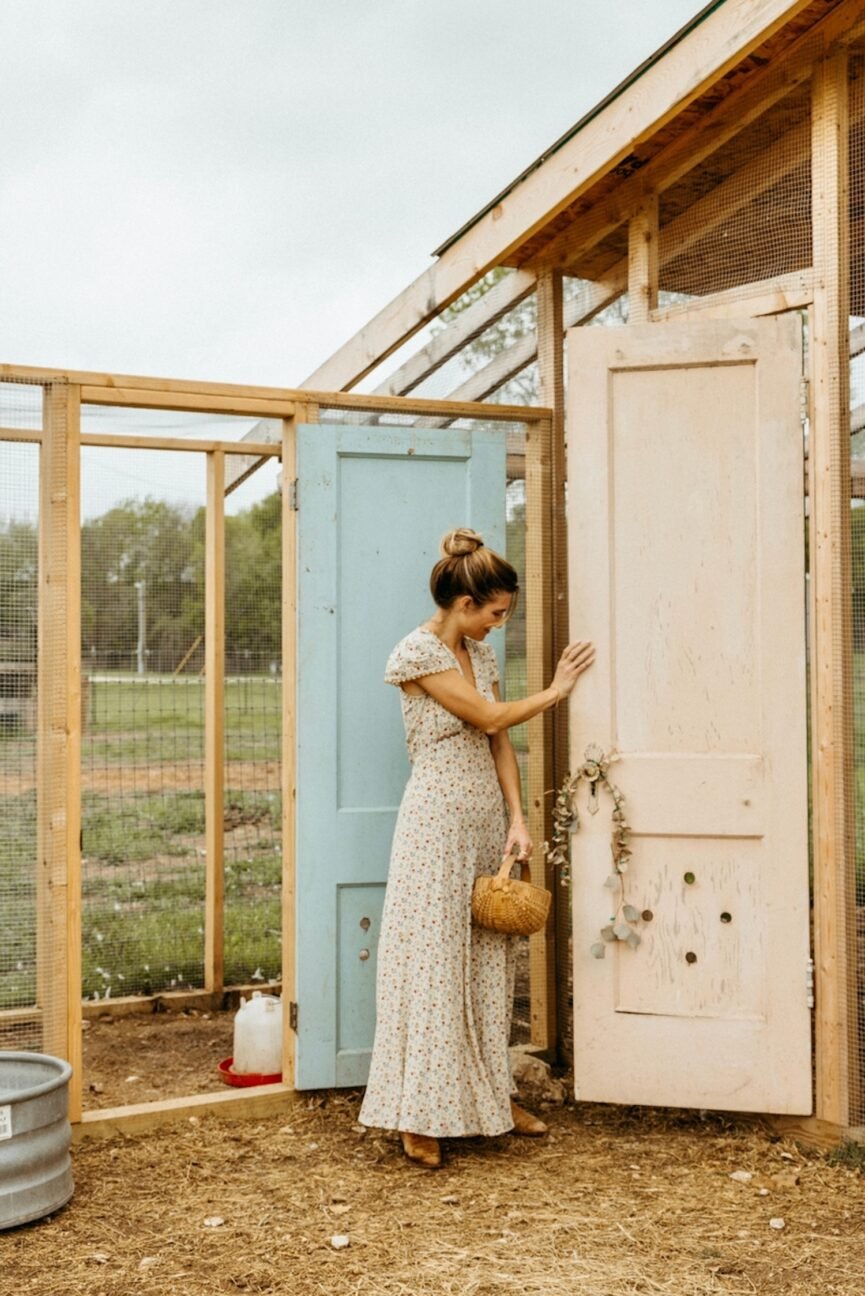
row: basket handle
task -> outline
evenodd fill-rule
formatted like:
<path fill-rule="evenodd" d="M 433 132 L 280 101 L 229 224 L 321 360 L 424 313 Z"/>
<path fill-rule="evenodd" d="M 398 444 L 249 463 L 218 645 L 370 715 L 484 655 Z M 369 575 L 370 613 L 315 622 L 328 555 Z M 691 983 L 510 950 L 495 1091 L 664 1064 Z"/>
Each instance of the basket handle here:
<path fill-rule="evenodd" d="M 514 862 L 514 855 L 509 852 L 503 856 L 501 865 L 495 880 L 499 882 L 504 882 L 509 878 L 511 869 Z M 531 878 L 529 862 L 527 857 L 516 856 L 517 860 L 521 867 L 521 880 L 524 882 L 530 882 Z"/>

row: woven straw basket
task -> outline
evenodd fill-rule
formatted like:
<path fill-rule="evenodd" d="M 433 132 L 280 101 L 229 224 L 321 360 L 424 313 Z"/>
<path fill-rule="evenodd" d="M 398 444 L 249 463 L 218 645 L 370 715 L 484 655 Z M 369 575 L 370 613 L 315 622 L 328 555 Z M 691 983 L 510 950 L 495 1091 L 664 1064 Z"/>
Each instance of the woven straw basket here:
<path fill-rule="evenodd" d="M 546 922 L 552 898 L 551 892 L 528 882 L 529 868 L 526 860 L 522 860 L 522 881 L 509 876 L 514 859 L 507 854 L 497 875 L 479 877 L 475 880 L 471 904 L 473 919 L 478 925 L 503 933 L 519 935 L 530 935 L 540 930 Z"/>

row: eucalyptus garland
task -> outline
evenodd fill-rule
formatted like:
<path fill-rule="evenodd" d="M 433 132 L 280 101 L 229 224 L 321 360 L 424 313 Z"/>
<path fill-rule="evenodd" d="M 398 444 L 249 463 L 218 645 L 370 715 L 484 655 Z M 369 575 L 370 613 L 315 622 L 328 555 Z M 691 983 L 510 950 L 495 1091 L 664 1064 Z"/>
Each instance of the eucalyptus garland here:
<path fill-rule="evenodd" d="M 598 812 L 601 788 L 612 799 L 612 823 L 611 842 L 612 870 L 603 884 L 610 891 L 613 911 L 608 923 L 600 928 L 601 940 L 592 944 L 590 952 L 596 958 L 604 958 L 607 944 L 620 941 L 636 949 L 642 940 L 635 924 L 641 919 L 640 911 L 626 900 L 625 882 L 632 853 L 630 846 L 630 827 L 625 817 L 623 793 L 608 777 L 609 768 L 618 758 L 617 753 L 606 753 L 595 743 L 586 748 L 584 760 L 574 774 L 568 774 L 555 796 L 552 841 L 544 843 L 544 852 L 551 865 L 558 869 L 562 885 L 567 885 L 571 878 L 571 838 L 581 827 L 578 803 L 578 791 L 582 783 L 588 784 L 588 812 L 593 815 Z"/>

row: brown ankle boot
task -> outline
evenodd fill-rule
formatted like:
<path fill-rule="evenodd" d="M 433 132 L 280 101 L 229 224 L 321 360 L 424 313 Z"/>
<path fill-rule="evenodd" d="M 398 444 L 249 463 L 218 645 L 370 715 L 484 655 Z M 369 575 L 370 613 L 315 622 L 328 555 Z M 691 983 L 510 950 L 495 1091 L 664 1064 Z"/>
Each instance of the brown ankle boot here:
<path fill-rule="evenodd" d="M 414 1162 L 426 1168 L 439 1168 L 442 1162 L 440 1145 L 438 1139 L 405 1131 L 400 1131 L 403 1148 L 407 1157 Z"/>
<path fill-rule="evenodd" d="M 512 1100 L 511 1105 L 511 1111 L 514 1124 L 511 1132 L 520 1135 L 535 1137 L 541 1136 L 549 1132 L 546 1124 L 538 1118 L 522 1108 Z"/>

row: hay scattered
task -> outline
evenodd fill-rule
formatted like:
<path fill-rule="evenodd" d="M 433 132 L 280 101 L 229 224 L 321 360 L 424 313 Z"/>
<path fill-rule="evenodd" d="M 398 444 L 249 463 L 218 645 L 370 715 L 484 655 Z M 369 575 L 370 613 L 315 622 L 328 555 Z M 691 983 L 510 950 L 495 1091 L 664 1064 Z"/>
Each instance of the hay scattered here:
<path fill-rule="evenodd" d="M 694 1296 L 764 1292 L 779 1296 L 850 1296 L 863 1290 L 865 1179 L 858 1171 L 744 1125 L 686 1114 L 569 1105 L 549 1111 L 552 1133 L 547 1141 L 501 1139 L 449 1141 L 445 1169 L 428 1173 L 407 1164 L 393 1135 L 363 1132 L 356 1124 L 358 1093 L 312 1095 L 283 1119 L 231 1123 L 208 1117 L 137 1137 L 83 1144 L 75 1150 L 76 1192 L 71 1205 L 52 1219 L 0 1237 L 1 1289 L 22 1296 L 77 1296 L 289 1294 L 299 1296 L 628 1296 L 640 1293 Z M 747 1183 L 729 1178 L 735 1170 L 753 1174 Z"/>

